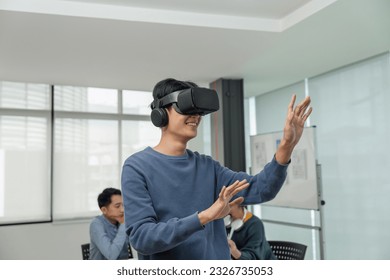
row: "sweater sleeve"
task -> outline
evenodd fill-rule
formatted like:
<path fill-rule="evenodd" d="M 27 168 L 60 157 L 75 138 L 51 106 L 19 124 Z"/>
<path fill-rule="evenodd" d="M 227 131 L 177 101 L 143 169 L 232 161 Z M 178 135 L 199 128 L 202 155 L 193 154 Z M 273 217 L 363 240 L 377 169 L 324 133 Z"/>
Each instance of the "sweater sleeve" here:
<path fill-rule="evenodd" d="M 124 223 L 119 226 L 117 234 L 113 240 L 109 238 L 101 221 L 94 219 L 90 225 L 90 234 L 91 240 L 96 246 L 101 253 L 106 259 L 113 260 L 118 259 L 119 256 L 124 246 L 127 237 Z"/>
<path fill-rule="evenodd" d="M 227 168 L 222 166 L 218 163 L 216 163 L 216 169 L 218 181 L 218 186 L 220 189 L 224 186 L 228 186 L 237 180 L 241 180 L 246 179 L 250 184 L 250 186 L 236 195 L 236 197 L 243 196 L 245 200 L 244 199 L 243 205 L 258 204 L 272 200 L 280 190 L 286 178 L 288 165 L 282 165 L 278 163 L 274 157 L 258 174 L 251 176 L 244 172 L 235 172 Z"/>
<path fill-rule="evenodd" d="M 125 212 L 125 218 L 126 230 L 130 237 L 130 242 L 134 249 L 144 255 L 150 255 L 170 250 L 178 245 L 194 233 L 203 229 L 198 217 L 198 213 L 196 212 L 186 217 L 180 218 L 172 218 L 164 222 L 160 221 L 154 209 L 152 199 L 148 190 L 145 178 L 139 170 L 130 164 L 125 163 L 122 172 L 122 190 Z"/>

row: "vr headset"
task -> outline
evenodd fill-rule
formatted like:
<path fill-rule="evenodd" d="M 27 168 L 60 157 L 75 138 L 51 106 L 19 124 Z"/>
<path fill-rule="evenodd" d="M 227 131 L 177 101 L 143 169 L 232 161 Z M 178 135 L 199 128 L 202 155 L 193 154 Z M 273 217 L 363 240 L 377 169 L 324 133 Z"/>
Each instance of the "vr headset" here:
<path fill-rule="evenodd" d="M 163 98 L 154 100 L 151 104 L 152 111 L 151 116 L 152 122 L 155 126 L 160 127 L 166 126 L 168 123 L 168 116 L 166 110 L 164 109 L 172 104 L 173 108 L 180 114 L 189 115 L 201 115 L 201 116 L 217 111 L 219 108 L 219 101 L 217 93 L 215 90 L 204 88 L 189 88 L 187 89 L 181 90 L 173 92 L 163 97 Z"/>

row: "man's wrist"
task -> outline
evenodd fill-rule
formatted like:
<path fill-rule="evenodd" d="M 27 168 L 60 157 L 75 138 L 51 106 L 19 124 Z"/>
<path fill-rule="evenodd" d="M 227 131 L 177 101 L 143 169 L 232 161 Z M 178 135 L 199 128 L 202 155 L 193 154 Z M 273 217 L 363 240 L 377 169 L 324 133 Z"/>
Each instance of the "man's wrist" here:
<path fill-rule="evenodd" d="M 288 164 L 290 161 L 293 150 L 295 146 L 290 144 L 288 144 L 284 141 L 282 141 L 279 146 L 275 154 L 275 159 L 279 164 L 284 165 Z"/>
<path fill-rule="evenodd" d="M 202 211 L 198 213 L 198 217 L 201 224 L 203 226 L 210 222 L 210 220 L 206 212 L 204 211 Z"/>

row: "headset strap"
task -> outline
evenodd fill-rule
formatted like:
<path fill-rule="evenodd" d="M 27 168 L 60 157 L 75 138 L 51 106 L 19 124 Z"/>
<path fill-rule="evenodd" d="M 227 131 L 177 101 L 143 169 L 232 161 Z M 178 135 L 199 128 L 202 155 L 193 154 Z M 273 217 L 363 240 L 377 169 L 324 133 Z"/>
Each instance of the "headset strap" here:
<path fill-rule="evenodd" d="M 152 109 L 159 108 L 163 108 L 168 105 L 174 103 L 178 101 L 178 95 L 184 90 L 178 90 L 180 91 L 176 91 L 169 94 L 160 99 L 156 99 L 152 102 L 151 107 Z"/>

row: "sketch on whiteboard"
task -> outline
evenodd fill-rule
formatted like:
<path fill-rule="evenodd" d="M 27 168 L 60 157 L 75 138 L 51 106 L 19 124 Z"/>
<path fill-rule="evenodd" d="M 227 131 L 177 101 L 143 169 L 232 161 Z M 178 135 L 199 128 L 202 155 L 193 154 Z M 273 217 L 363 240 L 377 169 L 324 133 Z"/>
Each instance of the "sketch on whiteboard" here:
<path fill-rule="evenodd" d="M 293 176 L 294 180 L 307 180 L 307 157 L 306 150 L 304 149 L 297 149 L 293 152 L 291 160 L 291 175 Z"/>
<path fill-rule="evenodd" d="M 264 168 L 263 167 L 266 165 L 267 161 L 266 145 L 265 142 L 258 142 L 254 143 L 256 159 L 255 158 L 256 164 L 256 166 Z"/>

